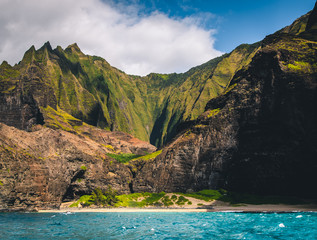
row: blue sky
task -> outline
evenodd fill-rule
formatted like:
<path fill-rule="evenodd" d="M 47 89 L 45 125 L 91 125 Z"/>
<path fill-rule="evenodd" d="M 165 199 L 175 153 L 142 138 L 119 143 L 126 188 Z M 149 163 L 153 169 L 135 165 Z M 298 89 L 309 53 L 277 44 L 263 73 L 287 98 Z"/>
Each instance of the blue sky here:
<path fill-rule="evenodd" d="M 149 14 L 154 11 L 162 12 L 173 18 L 184 18 L 188 16 L 202 16 L 206 15 L 206 21 L 202 24 L 205 29 L 217 29 L 217 34 L 215 35 L 216 41 L 214 47 L 223 52 L 229 52 L 242 43 L 253 43 L 262 40 L 265 36 L 274 32 L 290 24 L 296 19 L 314 8 L 315 0 L 225 0 L 138 0 L 132 1 L 118 0 L 114 2 L 120 2 L 126 4 L 132 3 L 141 5 L 144 14 Z"/>
<path fill-rule="evenodd" d="M 242 1 L 208 0 L 29 0 L 25 1 L 17 0 L 0 0 L 0 62 L 5 60 L 13 65 L 21 60 L 25 51 L 33 45 L 39 49 L 45 42 L 49 41 L 54 49 L 58 45 L 64 48 L 76 42 L 85 54 L 101 56 L 114 66 L 130 74 L 141 75 L 146 75 L 152 72 L 163 73 L 184 72 L 195 66 L 202 64 L 214 58 L 230 51 L 242 43 L 253 43 L 262 39 L 266 36 L 290 24 L 297 18 L 311 10 L 315 5 L 315 0 L 246 0 Z"/>

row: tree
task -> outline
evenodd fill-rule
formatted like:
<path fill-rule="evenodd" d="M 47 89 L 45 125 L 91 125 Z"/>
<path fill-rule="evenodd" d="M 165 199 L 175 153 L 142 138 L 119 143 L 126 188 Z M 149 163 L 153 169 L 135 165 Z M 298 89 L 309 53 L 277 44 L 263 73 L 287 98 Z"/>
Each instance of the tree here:
<path fill-rule="evenodd" d="M 108 189 L 104 192 L 99 188 L 94 189 L 91 196 L 91 201 L 95 204 L 93 205 L 102 206 L 114 206 L 114 204 L 118 202 L 117 195 L 117 191 L 112 189 L 110 185 L 108 185 Z"/>

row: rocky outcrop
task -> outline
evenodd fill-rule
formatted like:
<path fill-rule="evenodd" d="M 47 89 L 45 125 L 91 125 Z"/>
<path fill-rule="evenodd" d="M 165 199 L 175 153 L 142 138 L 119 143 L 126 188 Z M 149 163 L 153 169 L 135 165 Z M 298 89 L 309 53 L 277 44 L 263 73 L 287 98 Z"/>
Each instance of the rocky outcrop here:
<path fill-rule="evenodd" d="M 130 76 L 110 66 L 104 59 L 83 54 L 75 43 L 64 50 L 60 46 L 53 50 L 48 42 L 37 52 L 34 47 L 27 51 L 22 61 L 13 67 L 3 61 L 0 67 L 0 136 L 0 209 L 15 209 L 56 208 L 64 201 L 73 200 L 98 188 L 105 190 L 110 185 L 120 193 L 141 192 L 183 192 L 217 188 L 262 194 L 281 194 L 316 197 L 316 192 L 312 190 L 316 182 L 317 130 L 317 67 L 316 62 L 317 46 L 315 30 L 317 7 L 312 12 L 298 19 L 291 25 L 253 45 L 241 45 L 231 53 L 210 61 L 183 74 L 151 74 L 145 77 Z M 156 151 L 155 147 L 128 134 L 117 131 L 119 129 L 137 134 L 144 139 L 149 139 L 159 146 L 171 139 L 169 143 L 159 151 L 123 165 L 107 154 L 129 153 L 142 155 Z M 107 131 L 99 128 L 114 130 Z"/>
<path fill-rule="evenodd" d="M 176 137 L 162 152 L 156 159 L 141 166 L 140 171 L 133 182 L 133 191 L 165 191 L 169 192 L 199 190 L 209 188 L 224 188 L 237 191 L 251 192 L 261 194 L 283 194 L 316 197 L 316 192 L 312 191 L 314 185 L 317 181 L 316 175 L 317 113 L 316 109 L 317 99 L 317 72 L 316 63 L 317 43 L 287 34 L 277 34 L 267 37 L 262 43 L 262 49 L 253 57 L 252 61 L 248 67 L 236 73 L 227 90 L 223 95 L 208 102 L 205 113 L 196 120 L 188 123 L 189 127 Z"/>
<path fill-rule="evenodd" d="M 121 131 L 129 133 L 142 140 L 149 141 L 154 145 L 161 146 L 174 135 L 178 124 L 188 119 L 194 119 L 202 113 L 207 102 L 212 98 L 217 96 L 224 91 L 235 72 L 247 64 L 260 44 L 242 45 L 230 53 L 194 68 L 183 74 L 150 74 L 144 77 L 128 75 L 112 66 L 100 57 L 85 55 L 75 43 L 64 49 L 58 47 L 53 50 L 48 41 L 44 46 L 37 50 L 32 46 L 25 54 L 21 62 L 12 67 L 5 62 L 0 69 L 0 85 L 6 86 L 4 90 L 0 90 L 0 107 L 4 108 L 1 113 L 7 112 L 0 120 L 11 126 L 15 126 L 21 129 L 29 129 L 32 124 L 43 122 L 41 115 L 47 106 L 57 109 L 57 107 L 88 124 L 113 131 Z M 26 118 L 22 123 L 13 121 L 22 117 Z M 41 106 L 44 110 L 38 111 Z"/>
<path fill-rule="evenodd" d="M 155 147 L 134 138 L 124 133 L 112 133 L 88 126 L 90 130 L 85 134 L 96 134 L 96 140 L 103 138 L 100 142 L 95 141 L 91 138 L 85 135 L 78 135 L 61 130 L 55 130 L 39 125 L 33 128 L 33 132 L 26 132 L 0 123 L 0 209 L 4 210 L 8 209 L 13 210 L 33 210 L 37 208 L 58 208 L 63 201 L 76 199 L 85 194 L 91 194 L 91 191 L 98 188 L 106 191 L 108 184 L 121 193 L 130 193 L 130 188 L 129 184 L 132 180 L 132 173 L 128 167 L 107 156 L 107 153 L 113 153 L 113 151 L 132 152 L 136 153 L 145 151 L 152 152 Z"/>
<path fill-rule="evenodd" d="M 38 124 L 44 124 L 44 119 L 40 109 L 40 107 L 45 107 L 49 104 L 56 109 L 56 99 L 53 92 L 53 89 L 45 83 L 45 74 L 36 62 L 31 63 L 25 70 L 16 70 L 4 62 L 0 67 L 0 71 L 2 74 L 2 79 L 0 78 L 1 85 L 0 98 L 0 122 L 25 130 L 30 130 L 33 125 Z M 4 75 L 9 73 L 9 79 Z"/>

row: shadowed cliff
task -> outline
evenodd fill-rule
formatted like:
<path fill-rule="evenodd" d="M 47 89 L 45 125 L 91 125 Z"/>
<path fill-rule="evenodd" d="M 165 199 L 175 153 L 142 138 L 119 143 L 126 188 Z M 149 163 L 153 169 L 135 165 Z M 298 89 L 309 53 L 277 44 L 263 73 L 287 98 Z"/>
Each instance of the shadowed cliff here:
<path fill-rule="evenodd" d="M 53 50 L 48 42 L 37 51 L 33 46 L 28 50 L 19 64 L 12 66 L 5 62 L 0 65 L 0 144 L 0 209 L 15 209 L 54 208 L 59 207 L 62 201 L 77 199 L 97 188 L 106 189 L 109 184 L 121 193 L 149 191 L 182 192 L 221 188 L 242 192 L 262 194 L 279 194 L 316 197 L 316 192 L 312 190 L 316 182 L 317 108 L 317 78 L 316 5 L 314 10 L 298 19 L 291 25 L 267 37 L 263 41 L 251 45 L 243 44 L 231 52 L 181 74 L 151 74 L 145 77 L 132 76 L 112 67 L 103 58 L 85 55 L 75 43 L 64 50 L 60 46 Z M 161 147 L 159 151 L 149 143 L 136 139 L 128 133 Z M 133 159 L 126 164 L 121 159 Z"/>

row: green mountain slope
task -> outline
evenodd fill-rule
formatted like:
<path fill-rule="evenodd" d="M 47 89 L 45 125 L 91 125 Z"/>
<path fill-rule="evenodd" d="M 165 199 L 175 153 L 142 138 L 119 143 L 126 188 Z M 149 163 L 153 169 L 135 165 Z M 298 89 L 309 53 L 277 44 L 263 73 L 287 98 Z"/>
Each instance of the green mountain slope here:
<path fill-rule="evenodd" d="M 234 75 L 226 91 L 206 104 L 206 111 L 195 120 L 188 122 L 178 134 L 162 150 L 161 154 L 155 158 L 135 166 L 141 166 L 133 181 L 132 187 L 135 192 L 158 192 L 162 191 L 171 192 L 197 191 L 203 189 L 217 189 L 222 188 L 240 192 L 246 192 L 264 195 L 291 195 L 316 199 L 316 191 L 312 191 L 317 181 L 316 175 L 317 167 L 317 107 L 317 40 L 312 40 L 315 36 L 314 27 L 317 23 L 317 4 L 309 16 L 305 15 L 302 20 L 297 20 L 292 26 L 305 26 L 290 32 L 280 31 L 265 38 L 261 43 L 261 47 L 254 56 L 249 64 Z"/>
<path fill-rule="evenodd" d="M 90 193 L 97 188 L 106 191 L 108 184 L 121 193 L 144 192 L 186 192 L 220 188 L 241 192 L 249 192 L 266 195 L 273 194 L 295 195 L 316 198 L 316 191 L 312 191 L 316 182 L 317 128 L 317 71 L 316 6 L 312 12 L 298 19 L 291 25 L 252 45 L 241 45 L 231 52 L 181 74 L 150 74 L 144 77 L 128 75 L 110 65 L 100 57 L 84 55 L 75 43 L 64 50 L 60 46 L 53 50 L 48 42 L 37 51 L 33 46 L 28 50 L 19 64 L 11 66 L 5 61 L 0 66 L 0 210 L 33 210 L 37 207 L 44 208 L 58 208 L 63 201 L 73 200 Z M 128 134 L 114 130 L 122 130 L 161 146 L 167 142 L 158 152 L 155 147 Z M 101 128 L 113 130 L 104 132 Z"/>
<path fill-rule="evenodd" d="M 48 41 L 43 47 L 37 50 L 32 46 L 25 54 L 21 62 L 13 67 L 4 62 L 1 66 L 1 80 L 6 87 L 1 92 L 7 94 L 14 92 L 14 82 L 22 82 L 25 86 L 29 86 L 32 92 L 39 92 L 48 87 L 51 91 L 45 96 L 51 99 L 38 103 L 44 112 L 47 105 L 55 109 L 59 108 L 77 118 L 89 124 L 114 131 L 119 130 L 129 133 L 143 140 L 149 141 L 156 146 L 161 146 L 174 135 L 178 124 L 186 120 L 193 120 L 202 113 L 208 100 L 219 95 L 224 91 L 234 74 L 244 66 L 248 64 L 260 45 L 242 45 L 229 54 L 212 60 L 183 74 L 158 74 L 152 73 L 145 77 L 131 76 L 109 65 L 104 59 L 94 56 L 84 55 L 76 44 L 71 45 L 64 50 L 60 46 L 53 50 Z"/>

